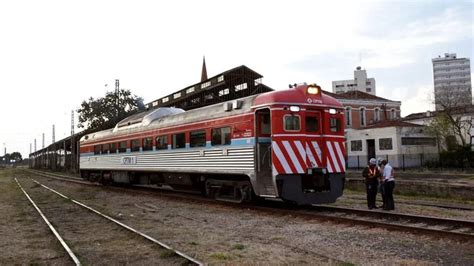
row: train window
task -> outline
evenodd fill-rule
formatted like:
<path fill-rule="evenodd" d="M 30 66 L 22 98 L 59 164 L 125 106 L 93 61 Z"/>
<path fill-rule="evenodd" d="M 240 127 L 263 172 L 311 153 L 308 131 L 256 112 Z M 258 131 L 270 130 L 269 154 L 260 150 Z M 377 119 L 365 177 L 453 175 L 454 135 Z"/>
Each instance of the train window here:
<path fill-rule="evenodd" d="M 330 118 L 330 132 L 339 132 L 341 129 L 341 123 L 340 119 L 336 118 Z"/>
<path fill-rule="evenodd" d="M 285 115 L 284 118 L 284 127 L 285 131 L 299 131 L 300 129 L 300 117 L 295 115 Z"/>
<path fill-rule="evenodd" d="M 306 116 L 305 120 L 306 126 L 306 132 L 315 132 L 319 131 L 319 122 L 317 117 L 315 116 Z"/>
<path fill-rule="evenodd" d="M 185 137 L 185 133 L 180 133 L 176 134 L 173 134 L 173 146 L 172 144 L 173 149 L 185 148 L 185 144 L 186 142 Z"/>
<path fill-rule="evenodd" d="M 160 136 L 156 137 L 156 149 L 167 149 L 168 147 L 168 136 Z"/>
<path fill-rule="evenodd" d="M 269 113 L 265 113 L 260 116 L 260 133 L 263 135 L 269 135 L 271 134 L 271 130 L 270 115 Z"/>
<path fill-rule="evenodd" d="M 231 143 L 231 128 L 229 127 L 226 127 L 222 128 L 218 128 L 212 129 L 211 135 L 212 135 L 211 145 L 230 145 Z"/>
<path fill-rule="evenodd" d="M 110 143 L 110 153 L 116 153 L 117 147 L 116 143 Z"/>
<path fill-rule="evenodd" d="M 102 147 L 102 154 L 107 154 L 109 153 L 109 149 L 110 145 L 108 144 L 103 144 Z"/>
<path fill-rule="evenodd" d="M 119 153 L 123 153 L 126 152 L 127 146 L 126 141 L 121 141 L 123 142 L 119 142 L 118 145 L 119 149 Z"/>
<path fill-rule="evenodd" d="M 140 149 L 141 144 L 140 141 L 141 143 L 140 139 L 135 139 L 131 141 L 131 151 L 134 152 L 139 151 Z"/>
<path fill-rule="evenodd" d="M 190 147 L 201 147 L 206 146 L 206 135 L 205 130 L 199 130 L 195 131 L 191 131 L 190 134 Z"/>
<path fill-rule="evenodd" d="M 144 151 L 148 151 L 153 149 L 153 139 L 152 137 L 148 137 L 143 139 L 143 149 Z"/>
<path fill-rule="evenodd" d="M 97 155 L 101 153 L 101 145 L 95 145 L 94 148 L 94 154 Z"/>

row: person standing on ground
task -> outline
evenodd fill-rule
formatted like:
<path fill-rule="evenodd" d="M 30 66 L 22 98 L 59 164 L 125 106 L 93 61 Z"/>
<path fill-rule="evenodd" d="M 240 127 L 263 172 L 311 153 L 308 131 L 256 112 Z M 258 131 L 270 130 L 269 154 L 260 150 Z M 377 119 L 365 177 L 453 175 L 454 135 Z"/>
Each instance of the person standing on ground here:
<path fill-rule="evenodd" d="M 362 175 L 365 179 L 367 198 L 367 204 L 369 209 L 372 209 L 377 208 L 376 205 L 376 198 L 378 186 L 378 178 L 380 178 L 381 174 L 376 164 L 376 159 L 372 157 L 369 161 L 369 165 L 363 170 Z"/>
<path fill-rule="evenodd" d="M 383 210 L 394 210 L 395 208 L 393 196 L 393 192 L 395 185 L 394 176 L 394 172 L 392 166 L 386 161 L 388 160 L 383 160 L 381 164 L 382 164 L 384 169 L 383 172 L 383 177 L 384 199 L 384 205 Z"/>

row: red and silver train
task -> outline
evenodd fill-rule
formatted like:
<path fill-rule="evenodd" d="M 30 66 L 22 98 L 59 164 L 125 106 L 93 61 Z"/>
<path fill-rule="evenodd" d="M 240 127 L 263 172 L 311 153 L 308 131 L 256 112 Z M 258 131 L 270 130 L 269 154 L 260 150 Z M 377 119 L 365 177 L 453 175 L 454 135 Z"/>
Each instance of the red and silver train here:
<path fill-rule="evenodd" d="M 264 93 L 188 111 L 176 108 L 160 108 L 133 115 L 118 123 L 115 128 L 85 135 L 80 141 L 80 170 L 83 178 L 95 181 L 134 184 L 151 184 L 179 190 L 195 190 L 215 199 L 240 202 L 259 198 L 276 198 L 302 205 L 335 202 L 343 193 L 345 174 L 344 115 L 341 103 L 333 98 L 324 94 L 319 86 L 303 84 L 288 89 Z"/>

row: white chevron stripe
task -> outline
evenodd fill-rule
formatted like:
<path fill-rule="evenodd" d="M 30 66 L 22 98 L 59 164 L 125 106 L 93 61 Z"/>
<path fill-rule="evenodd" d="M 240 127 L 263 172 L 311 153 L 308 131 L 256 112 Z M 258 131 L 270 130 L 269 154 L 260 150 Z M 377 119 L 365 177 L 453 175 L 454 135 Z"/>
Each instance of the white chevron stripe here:
<path fill-rule="evenodd" d="M 308 143 L 306 143 L 306 153 L 312 165 L 312 167 L 318 167 L 317 162 L 312 152 Z"/>
<path fill-rule="evenodd" d="M 321 150 L 317 141 L 313 141 L 312 143 L 315 150 L 320 161 L 322 162 L 322 157 Z"/>
<path fill-rule="evenodd" d="M 331 141 L 327 141 L 326 144 L 333 163 L 335 168 L 334 170 L 337 172 L 341 172 L 340 169 L 339 165 L 337 161 L 336 156 L 333 149 Z M 329 166 L 329 163 L 328 164 Z"/>
<path fill-rule="evenodd" d="M 345 160 L 344 155 L 342 151 L 340 145 L 343 143 L 339 142 L 334 142 L 334 143 L 336 150 L 337 153 L 340 160 L 342 164 L 342 168 L 345 173 Z"/>
<path fill-rule="evenodd" d="M 275 154 L 280 162 L 286 173 L 291 173 L 291 169 L 288 164 L 278 145 L 274 140 L 272 143 L 273 150 Z"/>
<path fill-rule="evenodd" d="M 296 167 L 297 173 L 304 173 L 303 168 L 302 168 L 300 163 L 291 146 L 288 141 L 284 141 L 282 142 L 286 150 L 286 151 L 289 155 L 294 166 Z"/>
<path fill-rule="evenodd" d="M 306 157 L 307 155 L 305 149 L 302 144 L 301 141 L 295 141 L 295 144 L 298 150 L 301 157 L 304 161 L 304 167 L 306 167 L 307 162 Z"/>

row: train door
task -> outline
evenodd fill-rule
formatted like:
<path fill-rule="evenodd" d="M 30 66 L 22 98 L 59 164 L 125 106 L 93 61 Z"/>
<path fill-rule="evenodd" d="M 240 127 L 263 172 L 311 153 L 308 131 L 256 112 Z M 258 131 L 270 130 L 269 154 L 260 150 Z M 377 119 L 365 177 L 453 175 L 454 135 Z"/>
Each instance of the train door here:
<path fill-rule="evenodd" d="M 256 177 L 258 186 L 257 191 L 255 191 L 257 195 L 274 196 L 276 195 L 272 174 L 271 147 L 272 143 L 271 134 L 271 116 L 270 109 L 266 108 L 265 109 L 257 110 L 255 114 L 255 118 L 256 124 L 255 123 L 256 157 Z"/>

